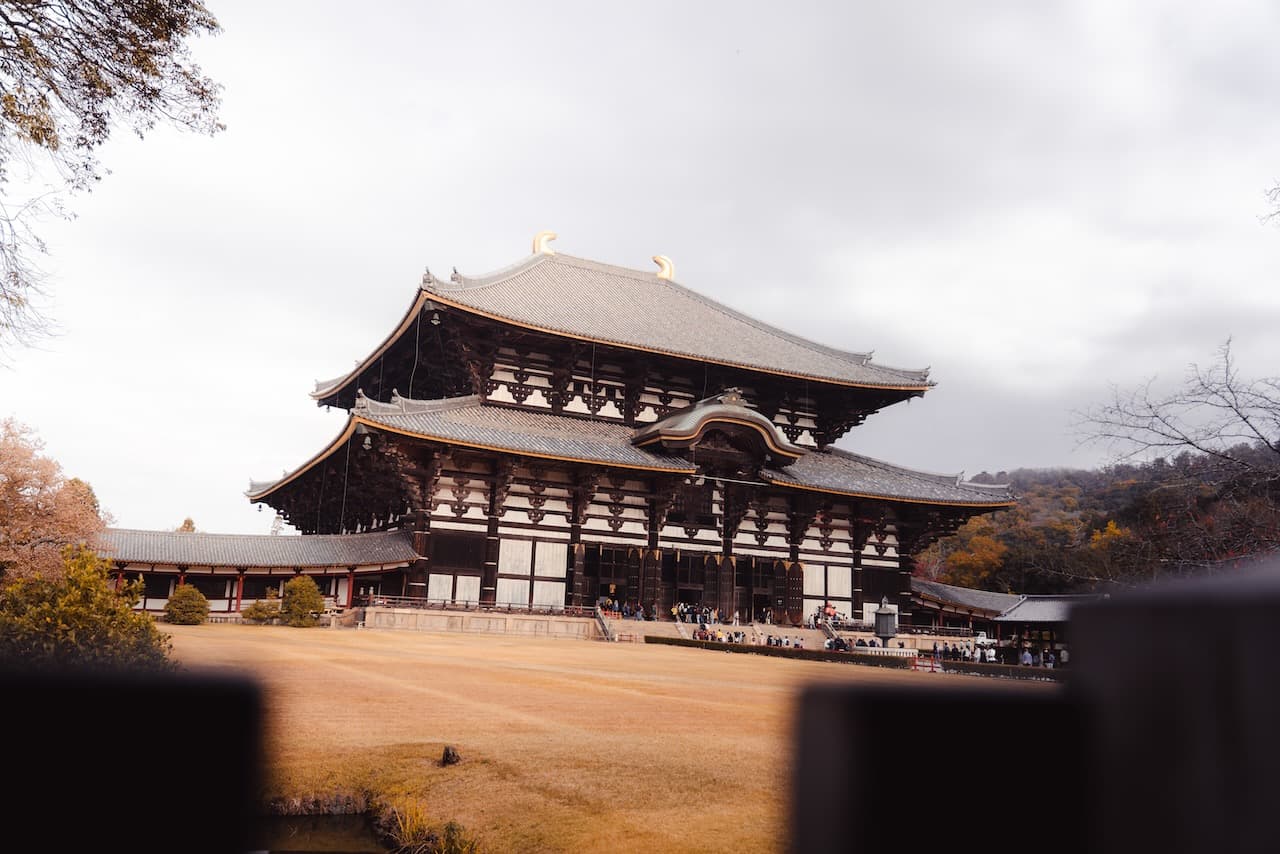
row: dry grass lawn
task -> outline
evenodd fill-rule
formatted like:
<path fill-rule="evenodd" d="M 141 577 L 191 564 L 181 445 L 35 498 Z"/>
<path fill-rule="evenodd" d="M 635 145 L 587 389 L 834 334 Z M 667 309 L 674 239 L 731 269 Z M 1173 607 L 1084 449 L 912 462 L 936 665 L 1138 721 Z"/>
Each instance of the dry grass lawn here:
<path fill-rule="evenodd" d="M 792 716 L 800 687 L 815 681 L 972 686 L 975 678 L 649 645 L 380 630 L 299 629 L 235 625 L 161 626 L 173 639 L 175 658 L 192 670 L 227 669 L 253 675 L 267 698 L 269 795 L 291 797 L 368 792 L 420 802 L 433 821 L 456 819 L 475 834 L 485 851 L 774 852 L 786 850 Z M 1055 691 L 1055 685 L 991 680 L 989 686 L 1014 691 Z M 446 768 L 438 764 L 445 745 L 457 747 L 462 763 Z"/>

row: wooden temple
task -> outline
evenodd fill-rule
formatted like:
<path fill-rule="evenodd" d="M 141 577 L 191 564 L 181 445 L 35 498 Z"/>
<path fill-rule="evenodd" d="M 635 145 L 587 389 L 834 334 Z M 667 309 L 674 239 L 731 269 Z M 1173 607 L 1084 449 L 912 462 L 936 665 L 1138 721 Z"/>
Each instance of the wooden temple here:
<path fill-rule="evenodd" d="M 348 411 L 345 428 L 312 458 L 274 482 L 251 482 L 248 499 L 270 506 L 305 536 L 354 538 L 399 529 L 411 544 L 413 560 L 400 568 L 350 575 L 339 598 L 373 594 L 415 597 L 436 603 L 539 608 L 592 605 L 603 595 L 666 616 L 678 602 L 714 608 L 727 617 L 797 623 L 828 602 L 856 618 L 886 598 L 910 624 L 913 554 L 974 515 L 1012 506 L 1009 488 L 901 468 L 833 445 L 873 413 L 929 391 L 928 371 L 898 369 L 779 330 L 675 283 L 670 262 L 659 255 L 655 274 L 556 253 L 543 232 L 529 258 L 481 277 L 424 275 L 402 319 L 351 372 L 315 386 L 316 404 Z"/>

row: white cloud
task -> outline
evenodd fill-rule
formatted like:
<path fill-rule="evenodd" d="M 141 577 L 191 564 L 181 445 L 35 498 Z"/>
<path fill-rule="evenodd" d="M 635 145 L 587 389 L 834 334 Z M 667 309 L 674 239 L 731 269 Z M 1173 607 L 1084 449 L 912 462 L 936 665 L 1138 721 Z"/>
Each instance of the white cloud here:
<path fill-rule="evenodd" d="M 1271 4 L 953 3 L 648 4 L 622 9 L 594 4 L 380 5 L 351 16 L 349 4 L 213 2 L 225 32 L 196 46 L 206 70 L 225 84 L 226 133 L 206 139 L 160 129 L 143 141 L 121 135 L 102 154 L 112 173 L 91 196 L 71 200 L 79 218 L 49 225 L 52 310 L 64 333 L 0 370 L 0 410 L 34 426 L 69 472 L 88 479 L 123 526 L 173 527 L 189 514 L 205 530 L 265 532 L 271 523 L 241 496 L 250 477 L 269 478 L 306 460 L 338 431 L 342 414 L 317 409 L 306 392 L 372 350 L 403 313 L 423 268 L 481 274 L 521 258 L 536 230 L 556 229 L 562 251 L 647 269 L 654 253 L 673 257 L 680 282 L 786 329 L 902 367 L 932 367 L 939 386 L 922 399 L 879 413 L 842 443 L 911 466 L 947 471 L 1096 463 L 1099 454 L 1075 449 L 1068 411 L 1105 395 L 1108 385 L 1158 374 L 1171 382 L 1233 335 L 1243 372 L 1275 373 L 1280 227 L 1262 224 L 1263 191 L 1280 176 L 1277 158 L 1280 14 Z"/>

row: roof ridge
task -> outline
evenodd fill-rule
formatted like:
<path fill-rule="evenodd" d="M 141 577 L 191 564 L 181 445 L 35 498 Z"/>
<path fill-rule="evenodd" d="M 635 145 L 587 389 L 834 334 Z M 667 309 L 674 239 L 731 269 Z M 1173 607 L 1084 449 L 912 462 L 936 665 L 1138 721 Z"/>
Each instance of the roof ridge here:
<path fill-rule="evenodd" d="M 452 276 L 447 280 L 425 275 L 420 289 L 429 293 L 443 293 L 460 291 L 483 287 L 503 281 L 518 273 L 523 272 L 536 266 L 540 263 L 557 256 L 541 253 L 535 253 L 506 266 L 490 272 L 476 276 L 458 274 L 456 267 Z M 429 285 L 439 285 L 439 290 L 433 288 Z"/>
<path fill-rule="evenodd" d="M 618 275 L 646 283 L 665 287 L 698 301 L 709 308 L 741 322 L 746 323 L 767 334 L 774 335 L 790 342 L 858 365 L 886 371 L 917 381 L 927 381 L 928 369 L 905 369 L 882 364 L 872 361 L 873 351 L 856 351 L 846 350 L 822 343 L 761 320 L 672 280 L 659 278 L 656 273 L 558 252 L 553 254 L 541 253 L 529 256 L 511 265 L 481 276 L 456 276 L 451 280 L 457 287 L 449 287 L 445 282 L 434 278 L 430 280 L 441 286 L 440 293 L 481 288 L 500 283 L 541 263 L 564 264 Z M 431 290 L 424 279 L 423 290 Z"/>

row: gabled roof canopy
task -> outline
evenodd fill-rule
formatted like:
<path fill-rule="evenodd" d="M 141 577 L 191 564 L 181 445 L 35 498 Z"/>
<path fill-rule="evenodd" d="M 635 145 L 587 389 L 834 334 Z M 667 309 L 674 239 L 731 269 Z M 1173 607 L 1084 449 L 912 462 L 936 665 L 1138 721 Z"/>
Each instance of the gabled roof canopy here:
<path fill-rule="evenodd" d="M 850 387 L 919 394 L 934 386 L 926 370 L 904 370 L 874 363 L 869 353 L 847 351 L 824 345 L 766 324 L 686 288 L 659 273 L 634 270 L 544 250 L 498 272 L 473 278 L 456 274 L 447 282 L 425 274 L 419 291 L 402 320 L 385 340 L 347 375 L 317 383 L 311 397 L 323 401 L 351 384 L 412 327 L 425 310 L 456 310 L 525 330 L 632 350 L 679 357 L 774 375 Z"/>
<path fill-rule="evenodd" d="M 722 393 L 702 400 L 691 406 L 677 410 L 666 417 L 636 430 L 631 442 L 639 447 L 661 447 L 677 452 L 697 444 L 707 432 L 714 429 L 728 430 L 753 436 L 760 456 L 765 457 L 775 466 L 787 466 L 806 453 L 806 449 L 791 443 L 785 438 L 777 426 L 762 415 L 746 406 L 739 390 L 729 389 Z"/>

